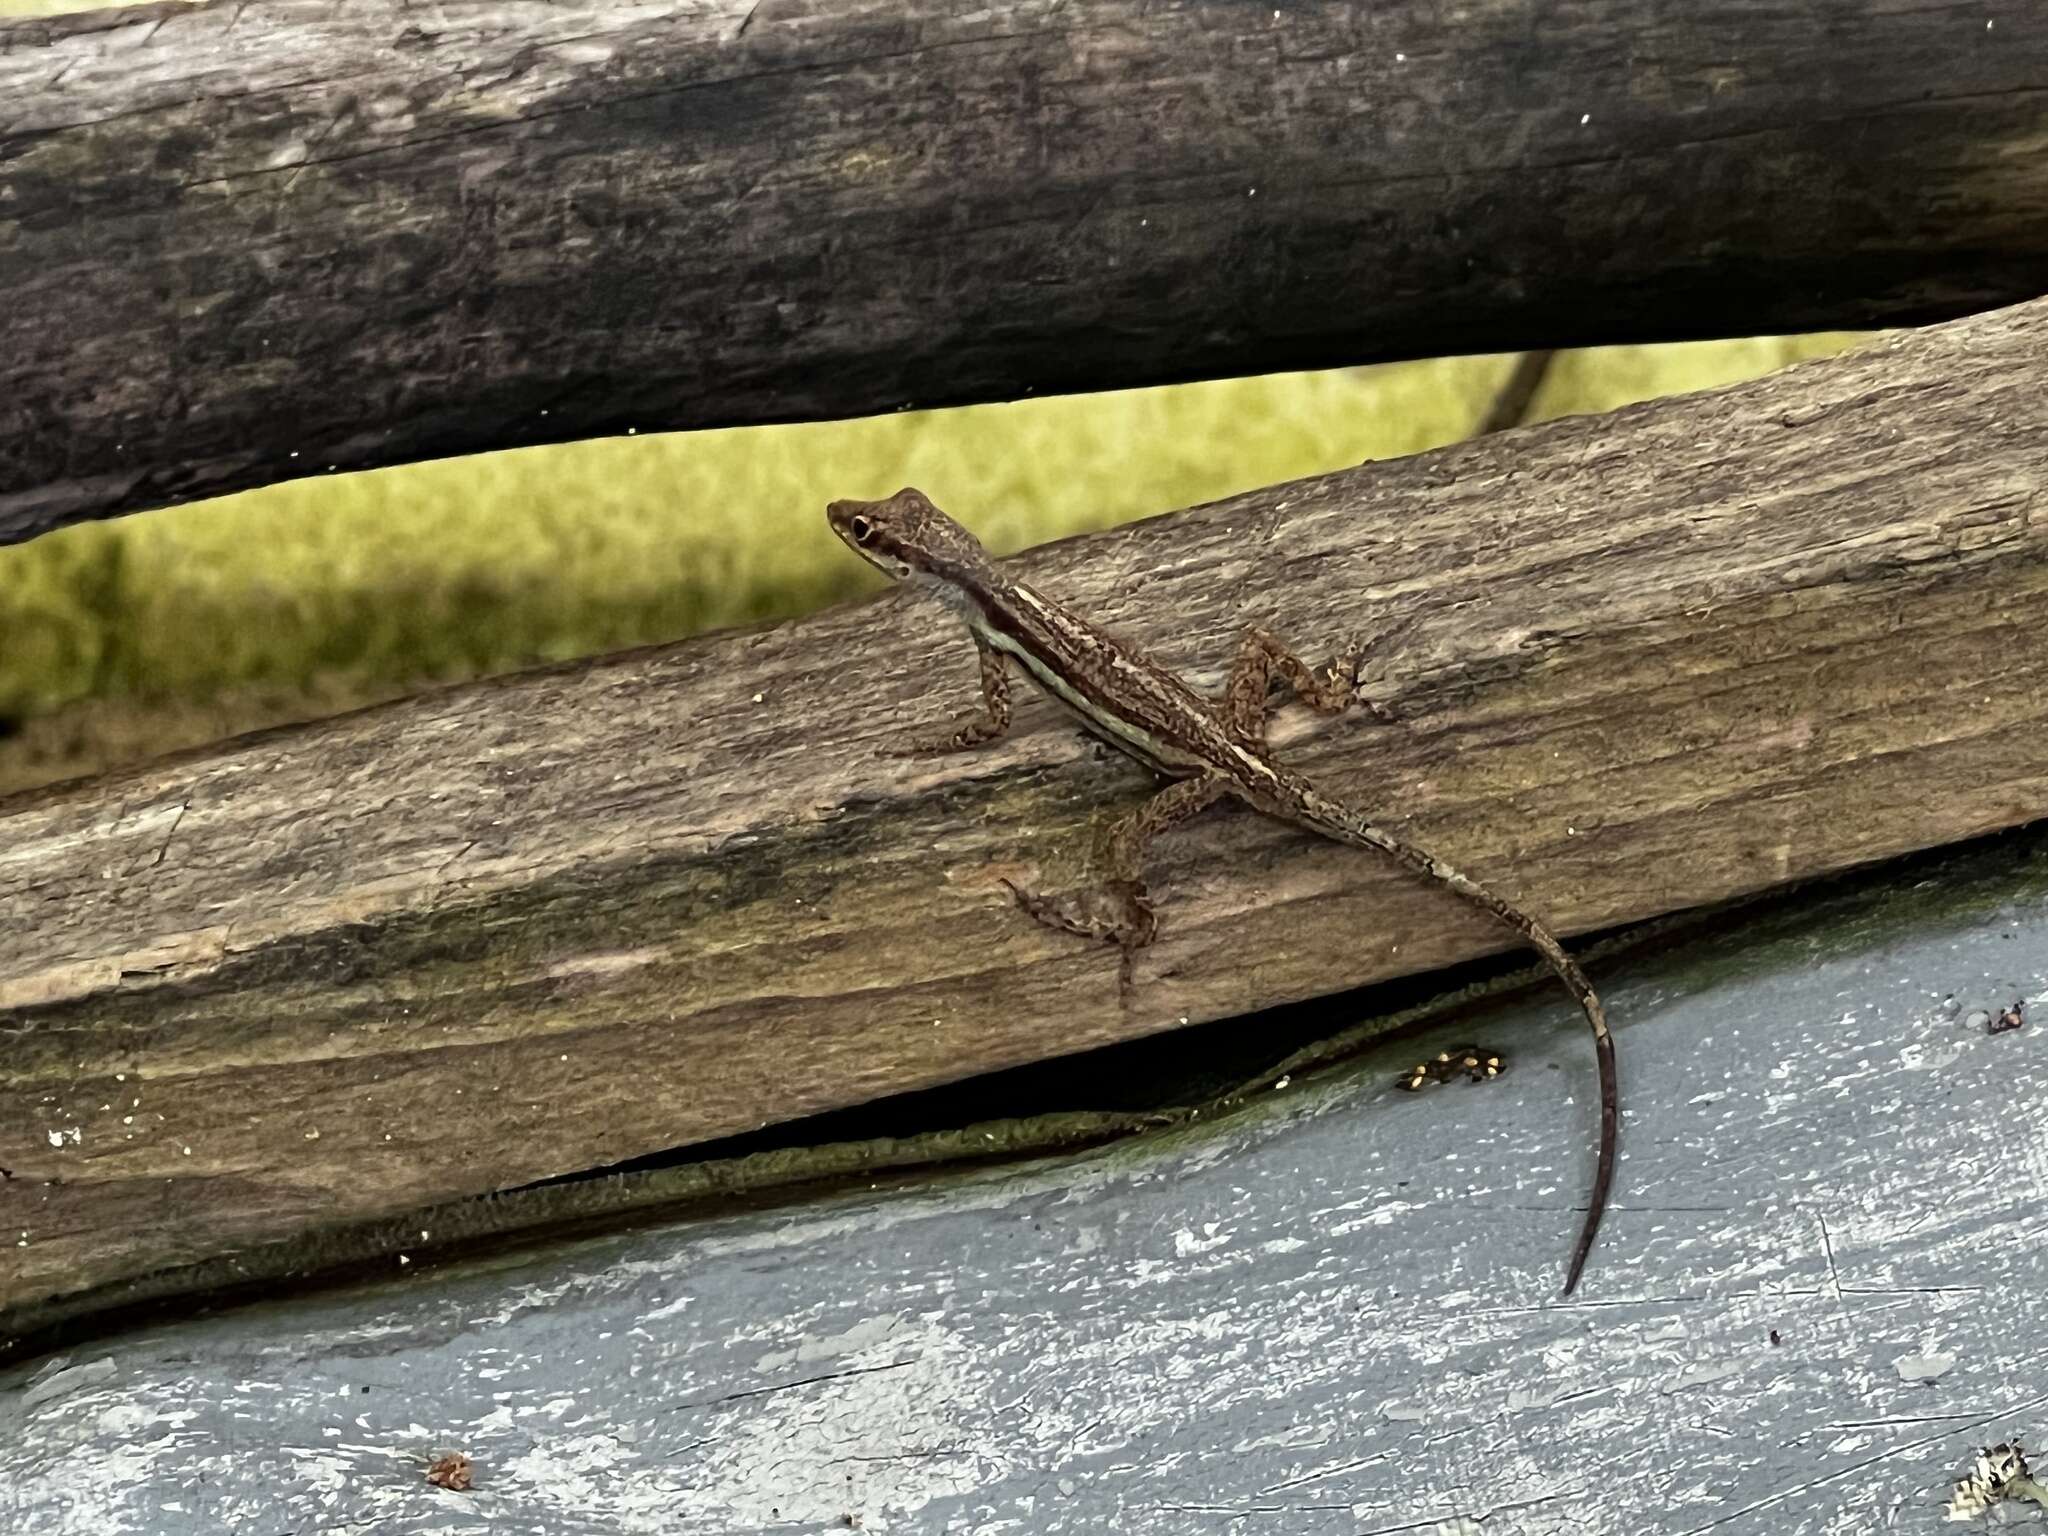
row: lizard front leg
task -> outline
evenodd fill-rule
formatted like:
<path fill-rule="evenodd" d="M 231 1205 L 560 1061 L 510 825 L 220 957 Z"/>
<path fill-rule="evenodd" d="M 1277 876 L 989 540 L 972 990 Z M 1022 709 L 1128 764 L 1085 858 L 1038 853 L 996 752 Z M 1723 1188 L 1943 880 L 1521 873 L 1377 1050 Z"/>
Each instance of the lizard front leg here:
<path fill-rule="evenodd" d="M 977 635 L 975 641 L 979 662 L 979 677 L 983 706 L 983 713 L 965 721 L 949 735 L 915 740 L 906 747 L 888 750 L 885 755 L 893 757 L 920 757 L 966 750 L 1000 738 L 1008 731 L 1011 721 L 1011 705 L 1005 655 L 987 644 Z"/>
<path fill-rule="evenodd" d="M 1380 720 L 1393 718 L 1384 706 L 1357 696 L 1358 671 L 1368 647 L 1362 646 L 1336 659 L 1319 673 L 1286 648 L 1270 631 L 1256 625 L 1244 629 L 1219 705 L 1225 724 L 1250 742 L 1264 747 L 1270 708 L 1268 699 L 1273 673 L 1277 670 L 1296 697 L 1320 714 L 1339 714 L 1361 702 Z"/>
<path fill-rule="evenodd" d="M 1187 821 L 1230 793 L 1230 784 L 1222 778 L 1206 776 L 1176 781 L 1117 822 L 1104 843 L 1105 880 L 1089 894 L 1099 906 L 1107 904 L 1108 914 L 1085 911 L 1083 901 L 1062 900 L 1028 892 L 1008 880 L 1004 881 L 1023 910 L 1046 926 L 1085 937 L 1117 943 L 1121 951 L 1120 989 L 1127 993 L 1135 952 L 1151 943 L 1156 934 L 1156 918 L 1143 880 L 1142 869 L 1145 850 L 1155 837 Z"/>

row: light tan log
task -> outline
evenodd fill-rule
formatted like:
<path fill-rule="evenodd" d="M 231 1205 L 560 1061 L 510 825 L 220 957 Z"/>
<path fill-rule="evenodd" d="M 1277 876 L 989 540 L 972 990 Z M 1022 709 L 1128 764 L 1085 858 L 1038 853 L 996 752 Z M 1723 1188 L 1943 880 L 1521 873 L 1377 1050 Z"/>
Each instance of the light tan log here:
<path fill-rule="evenodd" d="M 1098 753 L 1034 696 L 1010 742 L 936 763 L 887 759 L 882 749 L 971 705 L 975 665 L 955 620 L 904 593 L 790 624 L 447 691 L 0 804 L 0 1309 L 341 1222 L 593 1167 L 883 1095 L 1500 950 L 1504 934 L 1382 862 L 1240 812 L 1218 812 L 1161 845 L 1153 870 L 1163 929 L 1123 1007 L 1110 951 L 1039 929 L 1011 907 L 998 874 L 1056 889 L 1079 880 L 1092 829 L 1148 791 L 1141 771 Z M 1544 426 L 1264 492 L 1032 553 L 1018 564 L 1040 588 L 1214 682 L 1240 623 L 1264 621 L 1316 653 L 1355 633 L 1384 633 L 1376 691 L 1404 720 L 1284 718 L 1277 738 L 1302 768 L 1569 932 L 1582 932 L 2011 826 L 2048 813 L 2048 537 L 2036 515 L 2048 466 L 2048 302 L 1962 321 L 1733 389 Z"/>

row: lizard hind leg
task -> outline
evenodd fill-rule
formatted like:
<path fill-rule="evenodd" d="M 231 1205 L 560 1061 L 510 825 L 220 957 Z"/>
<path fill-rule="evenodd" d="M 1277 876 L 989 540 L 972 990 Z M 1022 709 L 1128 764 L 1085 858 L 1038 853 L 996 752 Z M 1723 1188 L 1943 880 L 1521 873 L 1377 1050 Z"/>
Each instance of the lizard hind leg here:
<path fill-rule="evenodd" d="M 1079 936 L 1116 944 L 1121 952 L 1119 972 L 1120 995 L 1128 997 L 1136 952 L 1154 942 L 1158 923 L 1142 875 L 1143 856 L 1152 838 L 1192 818 L 1230 793 L 1229 783 L 1221 778 L 1197 777 L 1174 782 L 1116 823 L 1104 842 L 1105 879 L 1072 898 L 1055 898 L 1024 890 L 1011 881 L 1004 880 L 1021 909 L 1043 925 Z"/>

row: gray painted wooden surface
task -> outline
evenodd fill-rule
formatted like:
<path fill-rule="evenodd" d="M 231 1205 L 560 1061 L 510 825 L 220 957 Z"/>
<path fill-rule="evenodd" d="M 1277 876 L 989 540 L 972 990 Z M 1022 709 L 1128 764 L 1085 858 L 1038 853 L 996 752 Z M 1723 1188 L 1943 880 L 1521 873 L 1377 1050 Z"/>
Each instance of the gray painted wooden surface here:
<path fill-rule="evenodd" d="M 1473 1035 L 1512 1050 L 1509 1076 L 1407 1097 L 1386 1084 L 1419 1045 L 1402 1041 L 1219 1124 L 1090 1156 L 603 1239 L 120 1336 L 0 1376 L 0 1530 L 74 1536 L 138 1533 L 797 1532 L 1398 1532 L 1835 1533 L 1947 1529 L 1942 1502 L 1976 1444 L 2048 1432 L 2048 1118 L 2048 912 L 2039 853 L 2012 845 L 1942 868 L 1908 870 L 1869 890 L 1798 899 L 1741 927 L 1608 968 L 1604 981 L 1620 1031 L 1627 1119 L 1618 1200 L 1578 1298 L 1556 1296 L 1589 1161 L 1591 1055 L 1565 1004 L 1544 992 L 1470 1015 L 1425 1043 Z M 426 1458 L 448 1448 L 476 1458 L 474 1492 L 429 1487 Z M 2045 1017 L 1993 1036 L 1984 1016 L 2020 997 Z M 2048 1511 L 2007 1504 L 1993 1522 L 2043 1530 Z"/>

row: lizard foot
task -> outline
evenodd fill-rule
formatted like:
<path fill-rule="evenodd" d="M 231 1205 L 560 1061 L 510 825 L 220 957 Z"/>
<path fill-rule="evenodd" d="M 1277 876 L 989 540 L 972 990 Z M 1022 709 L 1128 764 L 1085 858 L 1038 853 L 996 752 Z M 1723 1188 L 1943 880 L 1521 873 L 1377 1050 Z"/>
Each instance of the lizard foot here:
<path fill-rule="evenodd" d="M 1021 909 L 1043 926 L 1089 939 L 1116 944 L 1120 950 L 1119 997 L 1128 1002 L 1136 952 L 1150 944 L 1156 935 L 1156 918 L 1142 882 L 1114 880 L 1065 900 L 1027 891 L 1006 879 L 1002 880 Z"/>
<path fill-rule="evenodd" d="M 1156 931 L 1156 919 L 1143 885 L 1133 881 L 1111 881 L 1068 898 L 1050 897 L 1026 890 L 1006 878 L 1001 882 L 1009 889 L 1021 909 L 1044 926 L 1086 938 L 1115 943 L 1126 949 L 1142 948 L 1151 943 Z"/>
<path fill-rule="evenodd" d="M 1382 637 L 1374 636 L 1353 644 L 1335 657 L 1322 670 L 1325 689 L 1339 690 L 1349 706 L 1360 708 L 1380 723 L 1398 723 L 1401 717 L 1397 711 L 1365 692 L 1377 669 L 1370 665 L 1372 655 Z"/>

